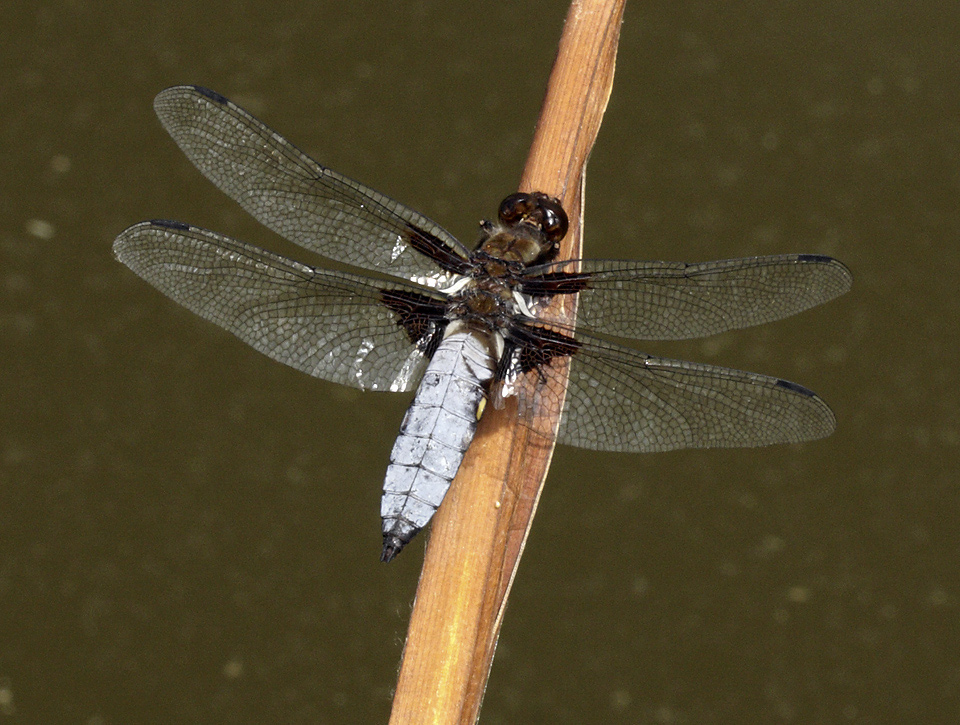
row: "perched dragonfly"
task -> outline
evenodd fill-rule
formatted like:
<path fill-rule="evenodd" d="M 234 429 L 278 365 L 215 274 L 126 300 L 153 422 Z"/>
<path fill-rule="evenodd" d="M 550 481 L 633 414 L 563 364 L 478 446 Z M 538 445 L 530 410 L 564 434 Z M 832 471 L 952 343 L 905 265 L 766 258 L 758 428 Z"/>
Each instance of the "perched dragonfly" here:
<path fill-rule="evenodd" d="M 828 301 L 850 289 L 851 273 L 837 260 L 818 254 L 767 256 L 691 264 L 653 261 L 555 260 L 569 222 L 559 202 L 541 193 L 511 194 L 501 204 L 497 220 L 481 224 L 479 243 L 473 252 L 432 220 L 365 186 L 324 167 L 223 96 L 198 86 L 178 86 L 160 92 L 153 105 L 164 127 L 197 168 L 264 225 L 307 250 L 342 263 L 390 276 L 390 280 L 315 268 L 207 230 L 174 221 L 147 221 L 124 230 L 113 244 L 117 258 L 160 291 L 274 359 L 322 379 L 366 390 L 417 391 L 390 456 L 382 496 L 383 561 L 389 561 L 427 524 L 442 501 L 472 439 L 484 398 L 499 406 L 507 396 L 518 395 L 521 422 L 533 420 L 549 366 L 570 359 L 570 375 L 558 436 L 559 443 L 597 450 L 647 452 L 683 448 L 759 446 L 819 439 L 835 430 L 835 415 L 814 392 L 786 380 L 714 366 L 655 357 L 582 332 L 645 340 L 691 339 L 780 319 Z M 580 294 L 577 331 L 539 317 L 553 297 Z"/>

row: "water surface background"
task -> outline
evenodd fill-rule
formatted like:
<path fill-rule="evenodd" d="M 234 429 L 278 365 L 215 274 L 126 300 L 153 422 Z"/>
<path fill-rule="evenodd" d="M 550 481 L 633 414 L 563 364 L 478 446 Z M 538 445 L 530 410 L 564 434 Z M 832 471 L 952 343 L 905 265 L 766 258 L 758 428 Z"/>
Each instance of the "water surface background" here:
<path fill-rule="evenodd" d="M 111 239 L 132 222 L 155 217 L 187 220 L 313 263 L 319 262 L 262 228 L 193 169 L 152 116 L 151 98 L 166 85 L 199 82 L 235 99 L 319 160 L 424 212 L 467 241 L 517 183 L 562 25 L 563 3 L 411 2 L 84 3 L 40 1 L 8 8 L 0 37 L 0 721 L 58 723 L 193 722 L 377 723 L 386 720 L 423 551 L 424 535 L 390 567 L 379 564 L 379 485 L 408 397 L 361 393 L 315 380 L 273 362 L 161 297 L 111 258 Z M 693 261 L 789 251 L 833 254 L 856 275 L 853 293 L 820 309 L 762 328 L 644 350 L 778 375 L 814 388 L 834 407 L 840 424 L 833 438 L 801 446 L 637 456 L 558 449 L 507 614 L 481 720 L 485 723 L 950 723 L 960 721 L 960 528 L 958 387 L 960 239 L 960 5 L 745 1 L 633 4 L 627 8 L 614 95 L 588 173 L 585 250 L 589 256 Z"/>

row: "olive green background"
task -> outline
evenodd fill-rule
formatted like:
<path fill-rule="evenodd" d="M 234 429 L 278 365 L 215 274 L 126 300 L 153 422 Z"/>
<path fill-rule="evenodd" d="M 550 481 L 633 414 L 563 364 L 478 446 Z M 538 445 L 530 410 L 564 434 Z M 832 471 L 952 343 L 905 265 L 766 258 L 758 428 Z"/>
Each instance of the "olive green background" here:
<path fill-rule="evenodd" d="M 283 368 L 166 300 L 112 259 L 109 244 L 122 228 L 145 218 L 180 218 L 318 264 L 250 219 L 192 168 L 152 116 L 151 97 L 169 84 L 202 83 L 238 101 L 320 161 L 423 211 L 471 244 L 479 222 L 517 184 L 566 10 L 563 3 L 411 2 L 84 3 L 37 1 L 5 9 L 0 47 L 0 723 L 385 723 L 426 535 L 389 566 L 379 564 L 379 485 L 408 397 L 355 392 Z M 840 427 L 830 439 L 802 446 L 630 456 L 558 449 L 509 608 L 480 721 L 488 723 L 960 723 L 960 497 L 957 480 L 960 232 L 960 5 L 941 3 L 741 1 L 631 4 L 626 10 L 615 90 L 588 174 L 585 248 L 587 256 L 692 260 L 791 252 L 827 253 L 846 261 L 856 277 L 852 293 L 824 307 L 773 325 L 682 344 L 640 344 L 643 350 L 783 376 L 817 390 L 835 409 Z"/>

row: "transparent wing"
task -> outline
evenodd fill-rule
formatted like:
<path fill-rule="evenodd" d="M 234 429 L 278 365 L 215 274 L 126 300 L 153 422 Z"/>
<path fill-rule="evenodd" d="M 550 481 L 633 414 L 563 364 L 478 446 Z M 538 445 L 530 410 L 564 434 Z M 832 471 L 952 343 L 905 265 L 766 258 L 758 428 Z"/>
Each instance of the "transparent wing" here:
<path fill-rule="evenodd" d="M 383 288 L 422 295 L 424 290 L 394 284 L 374 285 L 372 280 L 333 271 L 318 270 L 218 234 L 177 222 L 154 221 L 138 223 L 118 235 L 113 247 L 117 258 L 143 279 L 186 308 L 224 328 L 265 355 L 318 378 L 362 389 L 401 391 L 414 389 L 427 360 L 398 321 L 398 315 L 383 303 Z"/>
<path fill-rule="evenodd" d="M 337 261 L 415 281 L 430 287 L 445 283 L 447 276 L 439 271 L 457 272 L 470 252 L 439 225 L 407 207 L 359 183 L 322 166 L 245 111 L 213 91 L 195 86 L 175 86 L 159 93 L 153 105 L 161 123 L 191 161 L 211 181 L 267 227 L 300 246 Z"/>
<path fill-rule="evenodd" d="M 823 255 L 800 254 L 756 257 L 691 264 L 653 261 L 580 260 L 581 272 L 564 273 L 565 269 L 574 269 L 575 261 L 548 265 L 529 271 L 530 278 L 523 283 L 524 291 L 549 290 L 564 285 L 581 288 L 576 325 L 606 334 L 645 340 L 690 339 L 778 320 L 831 300 L 851 289 L 852 275 L 841 262 Z"/>
<path fill-rule="evenodd" d="M 807 388 L 781 379 L 715 366 L 655 357 L 578 333 L 576 338 L 581 347 L 572 355 L 570 376 L 557 442 L 594 450 L 629 452 L 652 452 L 684 448 L 749 447 L 814 440 L 828 435 L 835 429 L 836 419 L 827 404 Z M 521 393 L 521 410 L 536 430 L 536 410 L 543 387 L 534 382 L 532 387 L 541 389 L 525 399 Z"/>

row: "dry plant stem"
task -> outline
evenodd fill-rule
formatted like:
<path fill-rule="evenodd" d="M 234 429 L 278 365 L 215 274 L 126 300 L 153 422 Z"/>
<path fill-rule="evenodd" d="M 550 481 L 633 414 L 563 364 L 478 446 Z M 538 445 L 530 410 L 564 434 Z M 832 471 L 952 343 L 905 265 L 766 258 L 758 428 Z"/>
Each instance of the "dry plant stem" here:
<path fill-rule="evenodd" d="M 475 723 L 478 715 L 506 602 L 553 451 L 552 435 L 537 435 L 527 427 L 518 426 L 515 403 L 501 410 L 487 410 L 453 484 L 433 522 L 392 711 L 390 724 Z M 617 44 L 625 0 L 578 0 L 571 4 L 520 189 L 542 191 L 560 199 L 570 218 L 570 231 L 560 257 L 580 257 L 583 172 L 611 91 Z M 557 320 L 573 322 L 574 306 L 568 299 L 551 311 Z M 538 429 L 556 431 L 560 409 L 548 411 Z M 563 391 L 567 377 L 563 368 L 545 384 Z"/>

